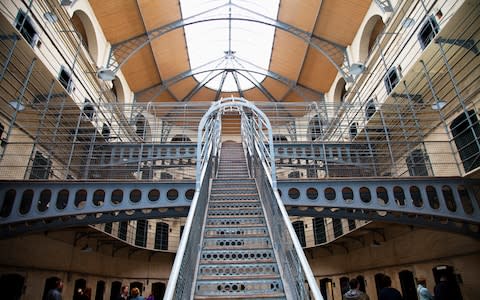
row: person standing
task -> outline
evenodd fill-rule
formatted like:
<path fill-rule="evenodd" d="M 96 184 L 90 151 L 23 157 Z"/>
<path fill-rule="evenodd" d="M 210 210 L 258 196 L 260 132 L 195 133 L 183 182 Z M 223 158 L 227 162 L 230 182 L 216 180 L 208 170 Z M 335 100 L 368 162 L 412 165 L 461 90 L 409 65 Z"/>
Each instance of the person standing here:
<path fill-rule="evenodd" d="M 63 281 L 60 279 L 58 279 L 55 284 L 55 288 L 52 289 L 48 292 L 46 300 L 62 300 L 62 295 L 61 295 L 63 287 Z"/>
<path fill-rule="evenodd" d="M 130 300 L 144 300 L 144 297 L 140 295 L 140 293 L 139 289 L 135 287 L 131 289 L 131 296 Z"/>
<path fill-rule="evenodd" d="M 429 291 L 424 285 L 425 284 L 419 283 L 417 287 L 418 297 L 419 295 L 419 300 L 432 300 L 434 299 L 430 292 Z"/>
<path fill-rule="evenodd" d="M 369 300 L 369 296 L 365 293 L 359 290 L 360 286 L 360 285 L 359 281 L 355 278 L 354 278 L 349 281 L 349 284 L 350 290 L 346 292 L 343 296 L 343 300 Z"/>
<path fill-rule="evenodd" d="M 385 275 L 383 278 L 383 287 L 380 292 L 379 296 L 379 300 L 401 300 L 403 299 L 401 293 L 396 289 L 392 287 L 391 286 L 391 281 L 390 277 Z"/>
<path fill-rule="evenodd" d="M 128 299 L 129 287 L 127 285 L 123 285 L 125 286 L 122 286 L 120 294 L 117 298 L 117 300 L 128 300 L 129 298 Z"/>

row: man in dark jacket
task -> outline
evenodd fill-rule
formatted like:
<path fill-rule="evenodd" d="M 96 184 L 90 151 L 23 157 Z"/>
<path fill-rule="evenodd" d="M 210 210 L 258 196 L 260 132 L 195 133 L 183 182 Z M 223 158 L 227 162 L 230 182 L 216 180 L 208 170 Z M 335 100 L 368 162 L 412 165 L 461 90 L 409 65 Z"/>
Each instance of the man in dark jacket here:
<path fill-rule="evenodd" d="M 350 290 L 343 295 L 343 300 L 369 300 L 369 296 L 365 293 L 359 290 L 360 285 L 359 281 L 355 278 L 354 278 L 350 280 L 349 284 Z"/>

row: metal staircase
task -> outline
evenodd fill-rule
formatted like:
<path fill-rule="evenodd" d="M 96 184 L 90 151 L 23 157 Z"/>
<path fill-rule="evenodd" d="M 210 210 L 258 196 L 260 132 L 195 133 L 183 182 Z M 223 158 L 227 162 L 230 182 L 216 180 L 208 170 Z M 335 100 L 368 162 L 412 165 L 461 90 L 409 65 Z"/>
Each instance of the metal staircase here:
<path fill-rule="evenodd" d="M 272 247 L 272 243 L 256 185 L 254 179 L 250 178 L 241 143 L 225 142 L 222 147 L 217 176 L 213 180 L 204 229 L 202 246 L 195 288 L 195 299 L 233 298 L 238 299 L 286 299 L 277 261 Z"/>

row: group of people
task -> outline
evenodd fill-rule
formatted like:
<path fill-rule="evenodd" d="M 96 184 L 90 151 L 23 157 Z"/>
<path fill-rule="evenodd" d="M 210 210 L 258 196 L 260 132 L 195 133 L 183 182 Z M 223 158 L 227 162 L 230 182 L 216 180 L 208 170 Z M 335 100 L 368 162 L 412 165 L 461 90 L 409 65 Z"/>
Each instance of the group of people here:
<path fill-rule="evenodd" d="M 120 294 L 116 300 L 155 300 L 153 295 L 151 293 L 146 299 L 140 295 L 140 291 L 137 287 L 132 288 L 129 296 L 129 287 L 125 285 L 121 288 Z M 59 279 L 55 282 L 55 288 L 48 291 L 46 300 L 62 300 L 63 281 Z M 83 296 L 85 295 L 82 289 L 77 290 L 76 298 L 80 300 L 86 299 Z"/>
<path fill-rule="evenodd" d="M 433 296 L 423 283 L 419 283 L 417 289 L 419 300 L 460 300 L 462 299 L 457 299 L 453 290 L 446 277 L 442 276 L 438 284 L 435 286 L 434 291 L 435 296 Z M 391 280 L 389 276 L 384 276 L 382 279 L 382 285 L 383 287 L 380 291 L 379 296 L 379 300 L 402 300 L 403 298 L 399 291 L 391 286 Z M 349 290 L 343 295 L 342 300 L 370 300 L 369 296 L 364 292 L 360 290 L 360 283 L 355 277 L 349 281 Z"/>
<path fill-rule="evenodd" d="M 140 295 L 140 290 L 137 288 L 136 287 L 132 288 L 129 296 L 129 287 L 125 285 L 121 287 L 121 292 L 117 300 L 155 300 L 153 295 L 151 294 L 145 299 L 144 297 Z"/>

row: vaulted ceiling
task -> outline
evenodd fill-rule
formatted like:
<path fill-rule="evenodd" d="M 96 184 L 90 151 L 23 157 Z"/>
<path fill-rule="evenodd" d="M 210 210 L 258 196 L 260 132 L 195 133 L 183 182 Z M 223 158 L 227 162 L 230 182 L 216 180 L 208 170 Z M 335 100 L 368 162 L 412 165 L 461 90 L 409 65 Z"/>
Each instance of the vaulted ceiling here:
<path fill-rule="evenodd" d="M 179 0 L 89 0 L 107 39 L 112 46 L 115 57 L 130 87 L 136 96 L 136 101 L 154 102 L 173 101 L 213 101 L 223 96 L 242 96 L 248 99 L 258 101 L 294 101 L 321 100 L 323 94 L 329 90 L 343 62 L 342 52 L 352 41 L 372 1 L 369 0 L 280 0 L 277 20 L 257 20 L 275 28 L 272 52 L 266 78 L 248 90 L 229 92 L 216 91 L 197 81 L 190 64 L 185 34 L 185 25 L 189 20 L 183 19 Z M 230 0 L 240 7 L 250 0 Z M 213 17 L 207 15 L 197 20 L 206 21 Z M 226 0 L 218 3 L 230 3 Z"/>

